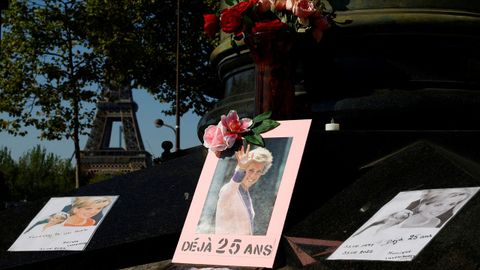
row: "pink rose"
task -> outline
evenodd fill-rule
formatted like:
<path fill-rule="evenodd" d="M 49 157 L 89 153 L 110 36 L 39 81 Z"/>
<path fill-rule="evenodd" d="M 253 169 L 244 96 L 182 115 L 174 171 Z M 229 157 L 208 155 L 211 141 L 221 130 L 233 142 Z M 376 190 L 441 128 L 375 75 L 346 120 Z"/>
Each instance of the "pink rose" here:
<path fill-rule="evenodd" d="M 292 10 L 294 5 L 295 5 L 298 0 L 286 0 L 285 6 L 286 10 L 290 10 L 288 11 Z"/>
<path fill-rule="evenodd" d="M 250 131 L 249 130 L 248 128 L 252 125 L 253 121 L 251 119 L 247 118 L 243 118 L 240 120 L 238 115 L 236 111 L 235 110 L 231 110 L 228 114 L 227 116 L 223 115 L 221 117 L 221 122 L 220 122 L 227 130 L 227 131 L 232 133 L 239 134 L 246 132 Z"/>
<path fill-rule="evenodd" d="M 312 15 L 316 12 L 316 9 L 313 2 L 309 0 L 298 0 L 294 5 L 292 11 L 294 15 L 300 18 L 306 18 Z"/>
<path fill-rule="evenodd" d="M 204 142 L 204 146 L 208 148 L 214 152 L 218 152 L 223 151 L 233 146 L 238 136 L 238 135 L 232 133 L 228 133 L 223 125 L 220 122 L 217 126 L 213 125 L 208 126 L 205 131 L 203 138 Z"/>

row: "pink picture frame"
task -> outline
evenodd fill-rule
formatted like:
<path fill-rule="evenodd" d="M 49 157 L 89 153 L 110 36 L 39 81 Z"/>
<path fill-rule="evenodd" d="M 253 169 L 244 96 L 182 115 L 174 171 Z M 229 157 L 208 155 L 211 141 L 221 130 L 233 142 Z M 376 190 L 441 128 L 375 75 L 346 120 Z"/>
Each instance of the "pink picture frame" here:
<path fill-rule="evenodd" d="M 212 152 L 208 153 L 191 205 L 172 260 L 172 263 L 210 265 L 256 267 L 272 267 L 278 247 L 290 201 L 307 138 L 311 120 L 292 120 L 290 121 L 280 121 L 280 126 L 261 135 L 265 141 L 265 148 L 274 156 L 270 167 L 251 188 L 247 189 L 248 196 L 238 190 L 238 198 L 245 204 L 236 208 L 245 208 L 249 214 L 250 226 L 248 232 L 232 228 L 241 226 L 242 221 L 240 217 L 234 215 L 228 220 L 221 220 L 219 213 L 224 210 L 219 198 L 225 187 L 234 179 L 232 175 L 236 173 L 236 158 L 219 158 Z M 226 221 L 227 226 L 221 224 Z M 232 227 L 231 233 L 227 230 Z M 222 219 L 227 215 L 221 215 Z"/>

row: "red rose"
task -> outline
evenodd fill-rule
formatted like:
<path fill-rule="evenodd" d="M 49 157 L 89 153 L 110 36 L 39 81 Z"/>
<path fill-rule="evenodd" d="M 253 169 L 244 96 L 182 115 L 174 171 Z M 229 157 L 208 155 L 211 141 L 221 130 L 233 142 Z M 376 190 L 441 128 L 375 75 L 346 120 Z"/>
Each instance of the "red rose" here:
<path fill-rule="evenodd" d="M 213 38 L 218 30 L 219 30 L 219 22 L 218 17 L 214 14 L 205 14 L 203 15 L 204 19 L 204 31 L 206 35 L 210 38 Z"/>
<path fill-rule="evenodd" d="M 241 2 L 231 7 L 231 9 L 235 9 L 236 10 L 242 14 L 247 10 L 255 5 L 258 1 L 259 0 L 247 0 L 249 1 Z"/>
<path fill-rule="evenodd" d="M 279 20 L 280 19 L 274 19 L 276 20 L 266 21 L 256 22 L 254 26 L 252 28 L 252 33 L 277 30 L 287 28 L 288 26 L 284 23 Z"/>
<path fill-rule="evenodd" d="M 328 19 L 319 12 L 317 12 L 311 17 L 312 23 L 312 34 L 314 39 L 318 42 L 320 42 L 323 37 L 323 31 L 329 28 L 330 26 Z"/>
<path fill-rule="evenodd" d="M 328 29 L 330 26 L 328 19 L 324 16 L 318 13 L 315 13 L 314 17 L 313 15 L 312 18 L 313 22 L 312 23 L 313 28 L 319 29 L 322 30 Z"/>
<path fill-rule="evenodd" d="M 256 9 L 259 13 L 263 13 L 271 10 L 272 4 L 271 0 L 259 0 L 258 2 L 257 9 Z"/>
<path fill-rule="evenodd" d="M 223 31 L 227 33 L 237 33 L 241 32 L 242 28 L 242 24 L 241 13 L 237 10 L 232 8 L 228 8 L 221 11 L 220 24 Z"/>
<path fill-rule="evenodd" d="M 286 10 L 286 5 L 287 1 L 285 0 L 276 0 L 275 3 L 275 10 L 280 11 Z"/>

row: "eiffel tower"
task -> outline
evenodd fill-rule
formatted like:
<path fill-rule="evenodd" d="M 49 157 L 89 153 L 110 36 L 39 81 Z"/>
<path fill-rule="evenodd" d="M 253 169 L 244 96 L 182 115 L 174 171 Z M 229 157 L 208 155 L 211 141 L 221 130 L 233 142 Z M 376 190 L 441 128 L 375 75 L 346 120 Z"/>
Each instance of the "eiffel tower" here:
<path fill-rule="evenodd" d="M 97 102 L 97 111 L 89 137 L 85 148 L 81 153 L 81 158 L 82 162 L 81 167 L 82 172 L 92 175 L 103 174 L 118 174 L 130 172 L 151 166 L 152 162 L 150 153 L 145 150 L 141 136 L 136 116 L 136 112 L 138 108 L 137 104 L 133 101 L 132 91 L 130 87 L 120 87 L 115 92 L 108 88 L 104 93 L 106 97 Z M 123 130 L 125 147 L 112 147 L 110 144 L 112 133 L 113 123 L 121 124 Z"/>

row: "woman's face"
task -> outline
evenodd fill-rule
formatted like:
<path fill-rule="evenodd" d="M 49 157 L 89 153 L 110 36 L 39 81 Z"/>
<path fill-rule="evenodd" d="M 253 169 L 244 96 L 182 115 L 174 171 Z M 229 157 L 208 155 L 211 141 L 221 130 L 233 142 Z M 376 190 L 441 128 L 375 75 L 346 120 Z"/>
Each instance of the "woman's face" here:
<path fill-rule="evenodd" d="M 428 218 L 438 217 L 439 215 L 443 214 L 454 207 L 461 202 L 466 199 L 467 195 L 463 193 L 454 193 L 449 196 L 439 201 L 429 202 L 421 204 L 419 208 L 421 215 Z"/>
<path fill-rule="evenodd" d="M 254 185 L 259 179 L 262 176 L 265 165 L 263 163 L 255 162 L 250 162 L 246 169 L 246 174 L 241 183 L 247 189 Z"/>
<path fill-rule="evenodd" d="M 66 218 L 60 215 L 55 215 L 51 217 L 50 216 L 48 223 L 53 224 L 57 224 L 63 222 L 65 219 Z"/>
<path fill-rule="evenodd" d="M 395 225 L 400 223 L 407 219 L 412 213 L 412 211 L 408 210 L 403 210 L 390 215 L 387 219 L 386 218 L 385 224 L 390 225 Z"/>
<path fill-rule="evenodd" d="M 92 217 L 99 213 L 106 205 L 105 203 L 94 203 L 83 207 L 74 209 L 74 213 L 75 215 L 85 219 L 87 218 L 91 218 Z"/>

